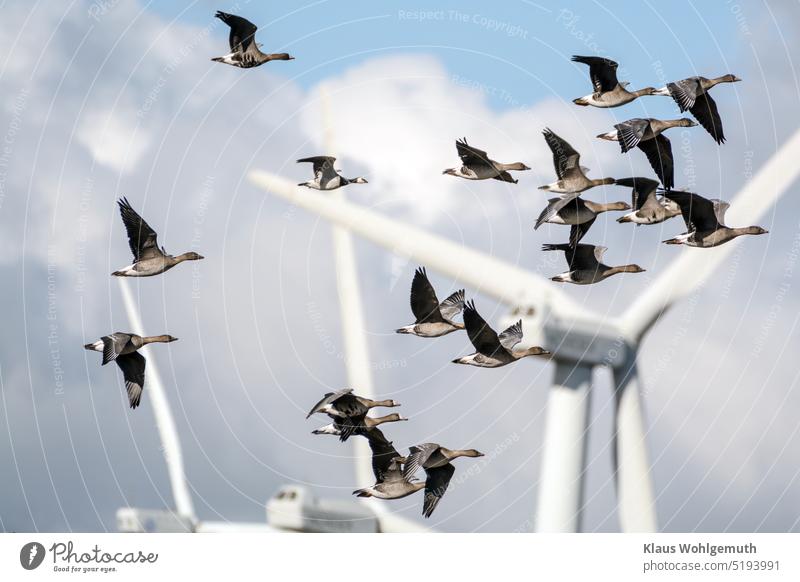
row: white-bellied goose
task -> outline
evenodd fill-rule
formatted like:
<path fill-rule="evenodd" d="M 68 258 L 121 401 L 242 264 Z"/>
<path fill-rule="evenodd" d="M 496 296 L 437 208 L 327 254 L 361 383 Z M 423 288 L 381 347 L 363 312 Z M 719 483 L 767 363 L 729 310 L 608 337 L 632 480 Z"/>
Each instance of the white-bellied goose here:
<path fill-rule="evenodd" d="M 674 184 L 674 163 L 670 140 L 661 132 L 673 127 L 692 127 L 698 124 L 687 118 L 665 121 L 649 118 L 645 119 L 635 118 L 615 125 L 615 131 L 605 133 L 597 136 L 602 139 L 619 142 L 623 154 L 635 147 L 639 147 L 645 154 L 650 164 L 666 189 L 672 188 Z"/>
<path fill-rule="evenodd" d="M 423 506 L 423 514 L 426 518 L 430 517 L 444 494 L 455 471 L 455 467 L 451 464 L 452 460 L 461 457 L 481 457 L 485 455 L 474 449 L 460 450 L 452 450 L 435 443 L 425 443 L 410 447 L 410 454 L 407 456 L 403 471 L 403 475 L 406 480 L 410 480 L 416 471 L 421 467 L 425 470 L 426 475 L 425 490 L 425 496 Z"/>
<path fill-rule="evenodd" d="M 344 441 L 364 427 L 365 418 L 370 409 L 376 407 L 396 407 L 401 405 L 393 400 L 384 400 L 376 401 L 352 394 L 353 389 L 345 389 L 335 392 L 326 393 L 322 399 L 311 409 L 306 418 L 316 413 L 323 413 L 335 419 L 340 429 L 340 440 Z"/>
<path fill-rule="evenodd" d="M 381 499 L 400 499 L 412 494 L 425 487 L 425 483 L 412 478 L 406 479 L 403 474 L 402 464 L 405 460 L 394 448 L 392 442 L 388 441 L 380 430 L 376 428 L 367 435 L 369 444 L 372 451 L 372 468 L 377 482 L 372 486 L 356 490 L 352 493 L 359 497 L 375 497 Z"/>
<path fill-rule="evenodd" d="M 219 62 L 242 68 L 249 68 L 256 67 L 273 60 L 291 60 L 295 58 L 286 53 L 266 54 L 259 50 L 260 44 L 255 42 L 255 35 L 257 28 L 254 24 L 242 17 L 219 11 L 214 15 L 230 27 L 229 42 L 231 52 L 224 56 L 212 58 L 212 61 Z"/>
<path fill-rule="evenodd" d="M 564 251 L 569 268 L 567 272 L 551 277 L 552 281 L 571 283 L 581 285 L 586 285 L 599 282 L 617 273 L 635 273 L 644 272 L 643 268 L 635 264 L 611 267 L 601 263 L 604 252 L 608 249 L 605 247 L 586 244 L 571 245 L 567 244 L 546 244 L 542 246 L 542 251 Z"/>
<path fill-rule="evenodd" d="M 591 56 L 572 56 L 572 61 L 589 65 L 590 76 L 594 90 L 592 94 L 573 100 L 575 104 L 582 106 L 592 106 L 602 108 L 611 108 L 626 104 L 641 96 L 655 94 L 656 88 L 648 87 L 635 91 L 630 91 L 626 89 L 628 82 L 619 83 L 616 75 L 618 63 L 607 58 Z"/>
<path fill-rule="evenodd" d="M 440 303 L 434 289 L 427 276 L 425 267 L 419 267 L 416 271 L 412 282 L 410 300 L 412 312 L 416 319 L 414 324 L 397 329 L 395 333 L 404 334 L 410 334 L 426 338 L 439 337 L 460 329 L 464 329 L 464 324 L 452 321 L 464 309 L 464 289 L 457 291 Z"/>
<path fill-rule="evenodd" d="M 479 367 L 494 368 L 503 366 L 528 356 L 549 355 L 550 352 L 540 347 L 533 347 L 518 352 L 512 349 L 521 341 L 523 336 L 521 320 L 508 328 L 499 335 L 488 325 L 475 308 L 473 300 L 464 305 L 464 322 L 468 336 L 476 351 L 474 354 L 455 359 L 452 363 L 471 365 Z"/>
<path fill-rule="evenodd" d="M 535 223 L 534 230 L 538 229 L 544 223 L 571 225 L 569 244 L 577 244 L 585 235 L 591 227 L 599 214 L 609 211 L 623 211 L 631 208 L 628 204 L 622 201 L 610 203 L 596 203 L 575 195 L 566 195 L 559 198 L 548 199 L 549 204 L 542 212 Z"/>
<path fill-rule="evenodd" d="M 382 424 L 390 422 L 406 421 L 409 419 L 395 413 L 383 416 L 374 418 L 365 415 L 360 421 L 360 426 L 358 418 L 349 418 L 346 420 L 337 416 L 332 416 L 333 422 L 329 424 L 312 431 L 312 434 L 320 434 L 340 436 L 342 441 L 347 440 L 345 433 L 349 436 L 353 434 L 359 434 L 367 437 L 374 428 Z"/>
<path fill-rule="evenodd" d="M 617 222 L 624 223 L 631 222 L 639 225 L 660 223 L 668 219 L 681 214 L 679 206 L 667 198 L 657 199 L 656 192 L 659 185 L 658 181 L 640 177 L 634 177 L 616 180 L 615 184 L 632 188 L 632 201 L 633 211 L 617 219 Z"/>
<path fill-rule="evenodd" d="M 456 141 L 457 151 L 463 165 L 459 168 L 444 169 L 443 174 L 474 180 L 495 179 L 516 184 L 518 181 L 509 174 L 508 170 L 519 171 L 531 170 L 528 166 L 520 162 L 512 163 L 500 163 L 489 158 L 486 152 L 468 144 L 466 138 Z"/>
<path fill-rule="evenodd" d="M 149 336 L 144 337 L 131 333 L 115 332 L 95 342 L 84 345 L 85 349 L 103 353 L 102 366 L 114 360 L 123 373 L 130 406 L 133 410 L 139 406 L 144 385 L 146 359 L 137 351 L 142 347 L 151 343 L 169 343 L 179 339 L 169 335 Z"/>
<path fill-rule="evenodd" d="M 200 260 L 204 257 L 195 252 L 189 252 L 176 256 L 169 255 L 162 246 L 159 250 L 157 239 L 157 234 L 132 208 L 126 198 L 122 198 L 118 202 L 122 219 L 127 233 L 130 249 L 134 257 L 134 263 L 112 273 L 113 276 L 134 277 L 142 277 L 158 275 L 187 260 Z"/>
<path fill-rule="evenodd" d="M 614 178 L 590 179 L 583 173 L 587 170 L 580 166 L 580 154 L 567 142 L 548 128 L 543 131 L 545 140 L 552 152 L 555 171 L 558 178 L 556 182 L 538 187 L 540 189 L 560 193 L 579 193 L 596 186 L 614 184 Z"/>
<path fill-rule="evenodd" d="M 655 94 L 667 96 L 671 96 L 678 106 L 681 112 L 689 111 L 715 140 L 719 145 L 725 142 L 722 124 L 716 103 L 707 92 L 719 83 L 731 83 L 741 81 L 741 79 L 731 74 L 711 79 L 699 76 L 692 77 L 671 83 L 658 90 Z"/>
<path fill-rule="evenodd" d="M 314 156 L 309 158 L 298 159 L 296 163 L 312 163 L 313 167 L 314 179 L 306 182 L 299 183 L 298 186 L 305 186 L 313 189 L 322 190 L 333 190 L 347 185 L 352 183 L 359 184 L 364 184 L 368 183 L 366 179 L 362 177 L 358 177 L 350 179 L 344 177 L 335 170 L 334 165 L 336 158 L 331 156 Z"/>
<path fill-rule="evenodd" d="M 681 244 L 701 248 L 709 248 L 721 245 L 741 235 L 760 235 L 769 232 L 760 226 L 752 226 L 732 228 L 725 226 L 724 221 L 725 213 L 730 204 L 719 200 L 711 200 L 696 194 L 687 192 L 669 191 L 664 195 L 679 205 L 685 223 L 687 228 L 687 232 L 662 242 L 669 244 Z"/>

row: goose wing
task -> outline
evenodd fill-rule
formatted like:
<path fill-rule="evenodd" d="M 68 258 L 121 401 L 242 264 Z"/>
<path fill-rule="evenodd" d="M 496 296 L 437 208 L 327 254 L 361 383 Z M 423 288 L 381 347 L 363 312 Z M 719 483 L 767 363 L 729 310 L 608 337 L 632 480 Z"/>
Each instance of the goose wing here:
<path fill-rule="evenodd" d="M 101 338 L 103 344 L 103 354 L 102 365 L 105 365 L 110 362 L 116 360 L 121 352 L 131 339 L 131 335 L 126 333 L 117 332 Z"/>
<path fill-rule="evenodd" d="M 457 153 L 465 166 L 487 166 L 494 167 L 488 157 L 488 154 L 484 151 L 469 145 L 465 137 L 460 140 L 456 140 Z"/>
<path fill-rule="evenodd" d="M 557 215 L 559 211 L 566 207 L 571 202 L 577 200 L 579 194 L 575 193 L 576 194 L 566 194 L 562 195 L 558 198 L 554 198 L 548 199 L 548 204 L 540 214 L 534 226 L 534 230 L 538 229 L 543 224 L 547 222 Z"/>
<path fill-rule="evenodd" d="M 218 18 L 230 27 L 229 42 L 230 48 L 232 52 L 246 52 L 254 43 L 254 38 L 257 28 L 253 23 L 242 17 L 218 11 L 214 16 Z"/>
<path fill-rule="evenodd" d="M 639 142 L 638 146 L 645 154 L 651 166 L 665 188 L 670 190 L 674 185 L 674 162 L 670 140 L 662 133 L 657 136 L 653 139 Z"/>
<path fill-rule="evenodd" d="M 164 255 L 158 246 L 157 234 L 130 205 L 126 198 L 121 198 L 118 202 L 121 216 L 127 233 L 130 249 L 134 257 L 134 262 L 138 262 L 145 259 L 153 258 Z"/>
<path fill-rule="evenodd" d="M 331 404 L 346 394 L 351 394 L 354 390 L 348 388 L 333 392 L 326 393 L 320 401 L 316 403 L 307 415 L 306 419 L 310 417 L 311 415 L 320 411 L 329 404 Z"/>
<path fill-rule="evenodd" d="M 426 469 L 426 473 L 427 477 L 425 485 L 425 490 L 423 506 L 423 515 L 427 518 L 429 518 L 437 506 L 446 491 L 455 471 L 455 468 L 450 462 L 442 466 L 431 469 Z"/>
<path fill-rule="evenodd" d="M 545 244 L 541 247 L 543 251 L 564 251 L 567 262 L 570 270 L 587 270 L 596 269 L 606 247 L 595 247 L 595 245 L 583 244 L 572 245 L 570 244 Z"/>
<path fill-rule="evenodd" d="M 556 173 L 559 179 L 563 179 L 574 171 L 581 172 L 579 163 L 580 155 L 569 143 L 553 132 L 547 127 L 543 132 L 544 137 L 553 155 L 553 161 Z"/>
<path fill-rule="evenodd" d="M 714 202 L 699 195 L 688 192 L 682 192 L 670 191 L 665 193 L 665 196 L 679 205 L 684 221 L 689 232 L 697 231 L 704 232 L 710 232 L 716 230 L 720 227 L 720 223 L 717 218 Z"/>
<path fill-rule="evenodd" d="M 465 290 L 461 289 L 452 294 L 439 304 L 439 311 L 442 317 L 446 320 L 453 320 L 453 318 L 463 311 L 465 300 Z"/>
<path fill-rule="evenodd" d="M 133 410 L 139 406 L 145 378 L 145 370 L 146 360 L 139 352 L 133 352 L 116 357 L 116 362 L 122 371 L 129 400 L 130 406 Z"/>
<path fill-rule="evenodd" d="M 299 159 L 298 158 L 297 163 L 313 163 L 313 172 L 316 180 L 320 180 L 326 182 L 332 179 L 338 175 L 334 168 L 334 164 L 337 158 L 330 156 L 313 156 L 305 158 Z"/>
<path fill-rule="evenodd" d="M 508 171 L 502 171 L 495 175 L 492 179 L 505 182 L 517 184 L 518 180 L 514 178 Z"/>
<path fill-rule="evenodd" d="M 613 125 L 618 132 L 620 146 L 623 154 L 638 145 L 641 141 L 650 124 L 647 119 L 636 118 L 625 121 L 619 124 Z"/>
<path fill-rule="evenodd" d="M 522 324 L 521 318 L 520 320 L 499 334 L 498 338 L 501 345 L 509 351 L 521 341 L 523 337 Z"/>
<path fill-rule="evenodd" d="M 596 216 L 585 222 L 578 224 L 572 225 L 570 231 L 569 244 L 574 246 L 578 244 L 579 242 L 585 235 L 594 223 L 596 219 Z"/>
<path fill-rule="evenodd" d="M 725 224 L 725 215 L 730 206 L 730 203 L 717 199 L 711 199 L 714 206 L 714 212 L 718 222 L 721 226 Z"/>
<path fill-rule="evenodd" d="M 412 281 L 410 301 L 411 305 L 411 309 L 416 319 L 416 323 L 431 322 L 441 322 L 443 321 L 439 306 L 439 302 L 434 289 L 428 278 L 424 267 L 420 267 L 415 271 L 415 275 Z"/>
<path fill-rule="evenodd" d="M 429 457 L 439 449 L 440 445 L 433 443 L 423 443 L 409 448 L 410 454 L 407 456 L 403 471 L 404 480 L 409 481 L 416 471 L 425 464 Z"/>
<path fill-rule="evenodd" d="M 605 92 L 613 90 L 618 84 L 616 73 L 619 64 L 614 61 L 604 57 L 586 56 L 573 56 L 571 60 L 577 62 L 589 65 L 590 76 L 595 92 Z"/>
<path fill-rule="evenodd" d="M 696 100 L 702 92 L 698 76 L 685 79 L 667 84 L 667 88 L 671 96 L 678 106 L 681 112 L 689 111 L 694 105 Z"/>
<path fill-rule="evenodd" d="M 654 198 L 654 194 L 660 182 L 648 178 L 640 177 L 623 178 L 615 180 L 615 184 L 632 188 L 631 199 L 631 205 L 634 211 L 641 209 L 652 193 Z"/>
<path fill-rule="evenodd" d="M 699 96 L 690 109 L 692 114 L 703 127 L 714 139 L 719 144 L 725 143 L 725 139 L 721 119 L 715 102 L 707 92 Z"/>
<path fill-rule="evenodd" d="M 402 473 L 399 467 L 399 462 L 395 460 L 401 457 L 401 456 L 392 444 L 378 428 L 374 428 L 366 433 L 372 453 L 372 469 L 377 483 L 404 479 Z"/>
<path fill-rule="evenodd" d="M 470 301 L 465 304 L 463 319 L 468 336 L 476 351 L 485 355 L 493 355 L 501 346 L 500 341 L 496 333 L 486 322 L 477 311 L 474 305 L 474 301 Z"/>

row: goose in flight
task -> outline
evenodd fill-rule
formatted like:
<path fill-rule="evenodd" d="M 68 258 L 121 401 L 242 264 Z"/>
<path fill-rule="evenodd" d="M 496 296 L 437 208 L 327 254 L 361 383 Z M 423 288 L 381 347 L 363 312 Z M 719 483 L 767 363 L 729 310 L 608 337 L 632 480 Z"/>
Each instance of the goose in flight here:
<path fill-rule="evenodd" d="M 681 244 L 701 248 L 709 248 L 721 245 L 741 235 L 760 235 L 769 232 L 760 226 L 752 226 L 732 228 L 725 225 L 724 220 L 729 204 L 720 200 L 711 200 L 696 194 L 687 192 L 669 191 L 664 195 L 679 205 L 688 232 L 662 242 L 669 244 Z"/>
<path fill-rule="evenodd" d="M 586 285 L 599 282 L 617 273 L 634 273 L 645 272 L 643 268 L 635 264 L 611 267 L 602 263 L 603 254 L 607 249 L 606 247 L 587 244 L 570 245 L 566 244 L 546 244 L 542 246 L 542 251 L 564 251 L 569 268 L 567 272 L 551 277 L 553 281 L 571 283 L 581 285 Z"/>
<path fill-rule="evenodd" d="M 471 180 L 495 179 L 516 184 L 518 180 L 514 179 L 508 172 L 509 170 L 518 171 L 531 170 L 528 166 L 520 162 L 510 163 L 500 163 L 489 158 L 486 152 L 468 144 L 466 138 L 456 141 L 457 151 L 463 165 L 459 168 L 444 169 L 443 174 L 450 175 Z"/>
<path fill-rule="evenodd" d="M 439 337 L 460 329 L 464 329 L 464 325 L 452 320 L 464 309 L 464 289 L 459 290 L 452 294 L 440 303 L 434 289 L 427 276 L 425 267 L 420 267 L 416 270 L 412 283 L 410 300 L 412 312 L 416 319 L 415 323 L 395 330 L 400 334 L 410 334 L 425 338 Z"/>
<path fill-rule="evenodd" d="M 638 225 L 645 224 L 656 224 L 681 214 L 679 206 L 672 201 L 666 198 L 657 199 L 656 194 L 659 183 L 651 179 L 639 177 L 633 177 L 616 180 L 615 184 L 632 188 L 632 201 L 633 211 L 618 218 L 616 222 L 623 223 L 631 222 Z"/>
<path fill-rule="evenodd" d="M 644 152 L 651 166 L 666 189 L 671 189 L 674 185 L 674 163 L 670 141 L 662 132 L 673 127 L 692 127 L 698 124 L 687 118 L 664 121 L 650 118 L 646 119 L 635 118 L 615 125 L 615 130 L 596 136 L 601 139 L 619 142 L 623 154 L 636 147 Z"/>
<path fill-rule="evenodd" d="M 204 257 L 195 252 L 189 252 L 176 256 L 169 255 L 162 246 L 159 250 L 157 239 L 157 234 L 133 209 L 126 198 L 118 200 L 121 216 L 128 235 L 130 249 L 134 257 L 134 263 L 112 273 L 113 276 L 134 277 L 142 277 L 158 275 L 170 269 L 183 261 L 204 259 Z"/>
<path fill-rule="evenodd" d="M 641 96 L 656 94 L 656 88 L 648 87 L 635 91 L 627 91 L 628 82 L 619 83 L 617 79 L 617 73 L 618 63 L 607 58 L 591 56 L 572 56 L 572 61 L 589 65 L 590 78 L 594 89 L 592 94 L 573 100 L 575 104 L 582 106 L 592 106 L 602 108 L 608 108 L 617 107 L 630 102 Z"/>
<path fill-rule="evenodd" d="M 137 351 L 142 347 L 151 343 L 169 343 L 179 339 L 169 335 L 149 336 L 144 337 L 130 333 L 117 332 L 103 337 L 99 340 L 84 346 L 87 350 L 103 353 L 102 366 L 114 360 L 122 371 L 131 408 L 135 410 L 139 405 L 144 385 L 146 359 Z"/>
<path fill-rule="evenodd" d="M 571 225 L 569 241 L 571 245 L 577 244 L 585 235 L 591 227 L 599 214 L 610 211 L 623 211 L 632 208 L 626 203 L 621 201 L 610 203 L 597 203 L 584 199 L 577 195 L 566 195 L 559 198 L 548 199 L 548 205 L 539 216 L 534 227 L 534 231 L 545 223 Z"/>
<path fill-rule="evenodd" d="M 479 367 L 494 368 L 503 366 L 528 356 L 549 355 L 550 352 L 540 347 L 532 347 L 526 350 L 514 351 L 513 348 L 521 341 L 523 336 L 521 320 L 516 323 L 498 335 L 485 321 L 475 309 L 474 301 L 469 301 L 464 308 L 464 322 L 468 336 L 476 352 L 470 355 L 455 359 L 452 363 L 471 365 Z"/>
<path fill-rule="evenodd" d="M 558 178 L 556 182 L 538 187 L 540 189 L 558 193 L 574 194 L 579 193 L 596 186 L 614 184 L 614 178 L 590 179 L 584 174 L 588 170 L 580 165 L 580 154 L 565 140 L 547 128 L 543 132 L 544 138 L 552 153 L 555 170 Z"/>
<path fill-rule="evenodd" d="M 254 24 L 244 18 L 239 16 L 219 11 L 214 15 L 230 27 L 229 42 L 231 52 L 224 56 L 212 58 L 212 61 L 218 62 L 242 68 L 249 68 L 256 67 L 273 60 L 291 60 L 295 58 L 286 53 L 266 54 L 259 49 L 261 45 L 255 42 L 255 35 L 257 28 Z"/>
<path fill-rule="evenodd" d="M 377 401 L 355 395 L 352 389 L 343 389 L 336 392 L 326 393 L 322 399 L 313 407 L 306 417 L 307 418 L 316 413 L 326 414 L 335 420 L 340 432 L 340 440 L 344 442 L 351 436 L 364 430 L 366 415 L 371 408 L 378 407 L 396 407 L 401 405 L 393 400 L 383 400 Z"/>
<path fill-rule="evenodd" d="M 437 506 L 446 491 L 456 468 L 451 464 L 452 460 L 461 457 L 468 457 L 475 458 L 485 456 L 475 449 L 459 450 L 452 450 L 435 443 L 425 443 L 410 447 L 410 453 L 407 457 L 403 470 L 403 477 L 409 481 L 421 466 L 426 473 L 425 492 L 423 507 L 423 515 L 428 519 Z"/>
<path fill-rule="evenodd" d="M 369 437 L 373 429 L 382 424 L 390 422 L 407 421 L 408 419 L 398 414 L 394 413 L 385 416 L 374 418 L 365 415 L 363 419 L 353 418 L 343 419 L 337 416 L 331 416 L 333 422 L 329 424 L 312 431 L 312 433 L 317 435 L 322 434 L 340 436 L 340 440 L 345 441 L 351 434 L 358 434 Z M 348 436 L 343 435 L 349 432 Z"/>
<path fill-rule="evenodd" d="M 415 493 L 426 486 L 426 482 L 420 482 L 412 477 L 408 479 L 404 477 L 402 465 L 405 460 L 383 434 L 379 429 L 375 429 L 366 435 L 372 452 L 372 467 L 376 481 L 374 485 L 353 491 L 353 494 L 359 497 L 375 497 L 381 499 L 399 499 Z"/>
<path fill-rule="evenodd" d="M 719 145 L 724 143 L 725 139 L 721 120 L 716 103 L 707 92 L 719 83 L 730 83 L 742 81 L 741 79 L 731 74 L 710 79 L 699 76 L 692 77 L 671 83 L 662 88 L 657 90 L 654 94 L 672 97 L 682 113 L 688 110 Z"/>
<path fill-rule="evenodd" d="M 296 163 L 312 163 L 313 167 L 314 179 L 306 182 L 299 183 L 298 186 L 305 186 L 313 189 L 322 190 L 333 190 L 352 183 L 359 184 L 364 184 L 368 183 L 366 179 L 362 177 L 358 177 L 351 179 L 346 178 L 340 175 L 334 168 L 335 157 L 327 156 L 315 156 L 307 158 L 298 159 Z"/>

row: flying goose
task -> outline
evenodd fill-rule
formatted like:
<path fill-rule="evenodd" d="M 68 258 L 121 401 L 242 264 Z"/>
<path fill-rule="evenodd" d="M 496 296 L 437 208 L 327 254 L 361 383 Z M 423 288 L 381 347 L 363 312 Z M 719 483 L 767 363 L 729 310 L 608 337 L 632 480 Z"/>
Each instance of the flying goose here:
<path fill-rule="evenodd" d="M 633 222 L 638 225 L 660 223 L 668 219 L 682 214 L 677 204 L 666 198 L 659 200 L 655 197 L 659 183 L 652 179 L 637 177 L 615 180 L 617 185 L 632 187 L 632 201 L 633 211 L 617 219 L 619 223 Z"/>
<path fill-rule="evenodd" d="M 572 245 L 568 244 L 546 244 L 542 246 L 542 251 L 564 251 L 570 270 L 550 278 L 557 282 L 566 282 L 581 285 L 586 285 L 599 282 L 617 273 L 637 273 L 646 271 L 636 264 L 611 267 L 601 263 L 604 252 L 608 249 L 606 247 L 587 244 Z"/>
<path fill-rule="evenodd" d="M 298 186 L 305 186 L 313 189 L 322 190 L 333 190 L 352 183 L 360 184 L 364 184 L 368 183 L 366 179 L 362 177 L 358 177 L 351 179 L 346 178 L 340 175 L 334 168 L 335 157 L 327 156 L 315 156 L 307 158 L 298 159 L 296 163 L 312 163 L 313 167 L 314 179 L 306 182 L 299 183 Z"/>
<path fill-rule="evenodd" d="M 343 419 L 337 416 L 331 416 L 333 422 L 329 424 L 312 431 L 312 434 L 322 434 L 340 436 L 340 440 L 345 441 L 352 434 L 358 434 L 366 436 L 369 438 L 369 434 L 379 425 L 390 422 L 407 421 L 408 419 L 398 414 L 394 413 L 385 416 L 373 418 L 365 415 L 357 425 L 358 419 L 349 419 L 343 423 Z"/>
<path fill-rule="evenodd" d="M 372 486 L 353 491 L 353 494 L 359 497 L 374 497 L 382 499 L 399 499 L 415 493 L 426 486 L 426 482 L 419 482 L 413 478 L 405 479 L 403 473 L 402 464 L 405 460 L 387 439 L 379 429 L 374 429 L 367 436 L 372 453 L 372 468 L 377 482 Z"/>
<path fill-rule="evenodd" d="M 452 321 L 464 308 L 464 290 L 462 289 L 452 294 L 440 303 L 432 286 L 427 276 L 425 267 L 419 267 L 416 271 L 412 282 L 410 300 L 412 312 L 416 319 L 414 324 L 397 329 L 395 333 L 404 334 L 410 334 L 426 338 L 439 337 L 460 329 L 464 329 L 464 324 Z"/>
<path fill-rule="evenodd" d="M 313 407 L 306 417 L 307 418 L 316 413 L 323 413 L 335 419 L 341 433 L 340 440 L 344 442 L 351 436 L 358 433 L 364 429 L 367 412 L 373 407 L 396 407 L 401 405 L 393 400 L 383 400 L 377 401 L 352 394 L 353 389 L 343 389 L 336 392 L 326 393 L 322 399 Z"/>
<path fill-rule="evenodd" d="M 157 234 L 133 209 L 126 198 L 121 198 L 118 202 L 122 219 L 126 229 L 129 242 L 129 246 L 134 258 L 134 263 L 112 273 L 113 276 L 136 277 L 154 276 L 163 273 L 183 261 L 204 259 L 204 257 L 195 252 L 189 252 L 176 256 L 168 255 L 164 248 L 158 249 Z"/>
<path fill-rule="evenodd" d="M 595 186 L 613 184 L 615 178 L 589 179 L 584 173 L 587 169 L 580 166 L 580 154 L 566 141 L 547 128 L 542 132 L 546 142 L 552 152 L 555 170 L 558 178 L 556 182 L 538 187 L 540 189 L 560 193 L 565 193 L 569 194 L 582 192 Z"/>
<path fill-rule="evenodd" d="M 520 171 L 531 170 L 528 166 L 520 162 L 506 164 L 497 162 L 489 158 L 486 152 L 468 144 L 466 138 L 456 141 L 457 151 L 463 165 L 459 168 L 444 169 L 443 174 L 474 180 L 494 179 L 516 184 L 518 182 L 508 172 L 509 170 Z"/>
<path fill-rule="evenodd" d="M 255 42 L 255 35 L 257 28 L 254 24 L 242 17 L 218 11 L 214 16 L 220 19 L 230 27 L 229 42 L 231 52 L 224 56 L 212 58 L 211 61 L 220 62 L 242 68 L 249 68 L 256 67 L 273 60 L 291 60 L 295 58 L 286 53 L 268 54 L 261 52 L 259 48 L 261 45 Z"/>
<path fill-rule="evenodd" d="M 590 56 L 572 56 L 572 61 L 589 65 L 590 76 L 594 90 L 592 94 L 573 100 L 575 104 L 582 106 L 592 106 L 602 108 L 616 107 L 630 102 L 643 95 L 652 95 L 656 93 L 656 88 L 648 87 L 632 92 L 627 90 L 627 82 L 619 83 L 616 75 L 618 63 L 607 58 Z"/>
<path fill-rule="evenodd" d="M 623 154 L 635 147 L 639 147 L 646 155 L 650 164 L 666 189 L 672 188 L 674 184 L 674 164 L 670 140 L 661 132 L 673 127 L 692 127 L 698 124 L 687 118 L 664 121 L 650 118 L 646 119 L 636 118 L 615 125 L 615 131 L 605 133 L 596 136 L 601 139 L 619 142 Z"/>
<path fill-rule="evenodd" d="M 752 226 L 731 228 L 724 225 L 724 220 L 729 204 L 720 200 L 710 200 L 699 195 L 687 192 L 670 191 L 664 195 L 679 205 L 685 223 L 687 228 L 687 232 L 662 242 L 669 244 L 683 244 L 689 246 L 701 248 L 709 248 L 721 245 L 741 235 L 761 235 L 769 232 L 760 226 Z"/>
<path fill-rule="evenodd" d="M 576 195 L 566 195 L 560 198 L 551 198 L 548 205 L 539 216 L 534 227 L 534 231 L 545 223 L 571 225 L 569 242 L 573 245 L 578 243 L 585 235 L 591 227 L 599 214 L 609 211 L 623 211 L 632 208 L 627 203 L 620 201 L 606 204 L 593 202 Z"/>
<path fill-rule="evenodd" d="M 654 94 L 667 96 L 671 96 L 678 106 L 681 112 L 689 111 L 715 140 L 719 145 L 725 142 L 722 124 L 716 104 L 708 93 L 711 88 L 721 83 L 730 83 L 742 81 L 733 74 L 729 74 L 711 79 L 699 76 L 692 77 L 671 83 L 657 90 Z"/>
<path fill-rule="evenodd" d="M 434 443 L 426 443 L 410 447 L 410 454 L 407 456 L 403 471 L 403 477 L 409 481 L 421 466 L 425 471 L 426 475 L 425 488 L 425 496 L 423 506 L 423 516 L 429 518 L 443 496 L 455 471 L 455 467 L 451 464 L 452 460 L 461 457 L 481 457 L 485 455 L 474 449 L 460 450 L 451 450 Z"/>
<path fill-rule="evenodd" d="M 550 352 L 540 347 L 533 347 L 520 351 L 514 351 L 513 347 L 521 341 L 523 336 L 521 320 L 508 328 L 499 335 L 488 325 L 475 308 L 474 301 L 469 301 L 464 308 L 464 322 L 468 336 L 476 351 L 474 354 L 454 359 L 453 363 L 470 365 L 489 368 L 494 368 L 503 366 L 528 356 L 549 355 Z"/>
<path fill-rule="evenodd" d="M 151 343 L 169 343 L 179 339 L 169 335 L 148 336 L 144 337 L 130 333 L 117 332 L 102 337 L 98 341 L 84 345 L 85 349 L 103 353 L 102 366 L 114 360 L 123 373 L 130 406 L 133 410 L 139 406 L 144 385 L 146 359 L 137 351 L 142 347 Z"/>

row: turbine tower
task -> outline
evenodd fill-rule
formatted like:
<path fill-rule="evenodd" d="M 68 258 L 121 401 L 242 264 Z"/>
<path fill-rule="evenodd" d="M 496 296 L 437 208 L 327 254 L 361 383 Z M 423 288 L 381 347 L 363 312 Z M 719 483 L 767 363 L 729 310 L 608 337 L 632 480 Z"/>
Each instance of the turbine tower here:
<path fill-rule="evenodd" d="M 604 317 L 579 306 L 553 284 L 534 273 L 375 212 L 344 199 L 297 187 L 293 181 L 262 171 L 252 171 L 249 177 L 255 185 L 393 252 L 423 264 L 505 304 L 522 314 L 526 342 L 544 345 L 555 352 L 553 386 L 549 394 L 536 526 L 538 531 L 580 531 L 586 456 L 592 370 L 597 366 L 607 366 L 612 370 L 616 408 L 613 463 L 617 487 L 620 528 L 626 532 L 648 532 L 657 530 L 656 508 L 647 450 L 641 383 L 638 376 L 637 354 L 645 334 L 674 303 L 698 288 L 733 250 L 739 238 L 713 250 L 686 249 L 620 317 Z M 727 214 L 733 224 L 751 224 L 757 222 L 798 177 L 800 165 L 795 162 L 800 148 L 799 129 L 737 194 Z"/>

